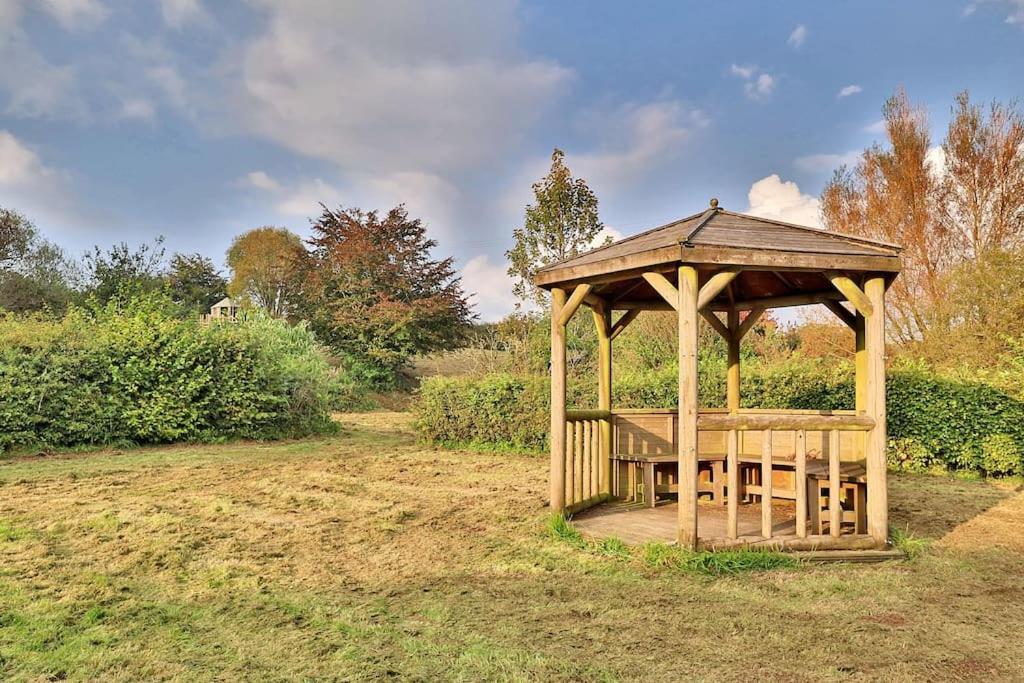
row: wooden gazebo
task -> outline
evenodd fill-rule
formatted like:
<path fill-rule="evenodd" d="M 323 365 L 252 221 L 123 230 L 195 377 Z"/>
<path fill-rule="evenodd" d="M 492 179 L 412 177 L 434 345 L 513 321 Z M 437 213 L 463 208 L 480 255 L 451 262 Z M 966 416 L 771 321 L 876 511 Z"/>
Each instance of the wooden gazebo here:
<path fill-rule="evenodd" d="M 708 210 L 546 267 L 536 275 L 535 284 L 551 291 L 551 435 L 550 504 L 553 512 L 578 513 L 593 506 L 630 516 L 658 506 L 662 519 L 676 493 L 678 512 L 674 536 L 683 547 L 722 548 L 746 545 L 798 549 L 880 549 L 887 544 L 885 357 L 885 290 L 901 270 L 898 245 L 726 211 L 713 199 Z M 835 411 L 740 409 L 740 341 L 766 309 L 822 303 L 852 329 L 856 339 L 856 402 L 853 410 Z M 679 347 L 678 410 L 615 410 L 611 402 L 613 339 L 643 311 L 677 311 Z M 599 339 L 599 403 L 594 410 L 566 410 L 566 325 L 582 304 L 591 307 Z M 697 316 L 702 317 L 728 342 L 727 406 L 698 411 Z M 645 536 L 641 523 L 633 541 Z M 698 501 L 707 493 L 710 505 Z"/>

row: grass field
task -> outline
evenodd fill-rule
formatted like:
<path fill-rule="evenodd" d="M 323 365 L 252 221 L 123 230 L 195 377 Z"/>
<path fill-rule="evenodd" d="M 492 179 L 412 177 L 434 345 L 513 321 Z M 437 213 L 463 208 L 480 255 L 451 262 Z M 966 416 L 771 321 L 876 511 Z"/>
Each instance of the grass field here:
<path fill-rule="evenodd" d="M 542 458 L 433 450 L 417 444 L 402 414 L 343 415 L 346 431 L 333 438 L 282 443 L 160 448 L 18 459 L 0 464 L 0 677 L 6 680 L 286 680 L 306 679 L 721 680 L 1024 680 L 1024 495 L 1009 485 L 922 476 L 894 478 L 891 487 L 893 525 L 932 542 L 911 562 L 876 565 L 815 565 L 718 577 L 650 566 L 639 553 L 595 552 L 552 537 L 545 532 L 546 463 Z"/>

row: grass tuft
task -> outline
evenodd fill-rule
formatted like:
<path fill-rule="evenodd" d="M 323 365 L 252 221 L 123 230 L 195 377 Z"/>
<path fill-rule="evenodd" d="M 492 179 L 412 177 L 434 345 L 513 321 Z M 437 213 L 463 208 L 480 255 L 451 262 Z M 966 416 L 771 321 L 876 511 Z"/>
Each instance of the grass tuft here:
<path fill-rule="evenodd" d="M 585 540 L 577 529 L 567 520 L 563 514 L 553 514 L 548 517 L 546 527 L 548 535 L 558 541 L 564 542 L 577 548 L 585 548 L 587 544 Z"/>
<path fill-rule="evenodd" d="M 919 556 L 927 549 L 929 542 L 925 539 L 914 536 L 910 531 L 893 527 L 891 530 L 891 536 L 893 545 L 904 553 L 909 561 Z"/>
<path fill-rule="evenodd" d="M 665 568 L 716 576 L 739 573 L 746 571 L 764 571 L 795 568 L 800 562 L 793 556 L 785 553 L 762 550 L 704 551 L 696 552 L 688 551 L 676 546 L 659 543 L 646 543 L 641 548 L 642 558 L 646 565 L 653 568 Z"/>
<path fill-rule="evenodd" d="M 602 555 L 619 559 L 627 559 L 631 556 L 629 548 L 625 543 L 619 539 L 614 537 L 608 537 L 595 544 L 594 548 L 596 552 Z"/>

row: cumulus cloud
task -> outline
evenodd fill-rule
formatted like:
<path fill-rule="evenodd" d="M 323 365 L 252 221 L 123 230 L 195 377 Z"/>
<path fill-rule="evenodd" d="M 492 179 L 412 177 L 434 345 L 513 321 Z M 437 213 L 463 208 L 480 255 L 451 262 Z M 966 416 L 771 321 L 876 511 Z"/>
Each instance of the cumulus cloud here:
<path fill-rule="evenodd" d="M 232 116 L 253 132 L 301 154 L 371 171 L 427 170 L 432 172 L 464 168 L 485 159 L 493 159 L 511 146 L 572 77 L 572 72 L 556 63 L 523 57 L 516 46 L 515 3 L 403 2 L 382 13 L 374 5 L 322 2 L 261 2 L 267 20 L 266 29 L 239 52 Z"/>
<path fill-rule="evenodd" d="M 777 84 L 777 80 L 775 76 L 755 66 L 748 66 L 734 64 L 730 65 L 730 73 L 744 81 L 744 92 L 749 99 L 756 100 L 767 100 L 773 92 Z"/>
<path fill-rule="evenodd" d="M 152 102 L 147 99 L 139 97 L 122 98 L 121 109 L 121 118 L 128 120 L 138 120 L 148 122 L 154 121 L 155 117 L 155 108 Z"/>
<path fill-rule="evenodd" d="M 264 171 L 260 170 L 250 172 L 238 180 L 236 184 L 242 187 L 248 187 L 269 192 L 279 192 L 282 188 L 281 184 L 274 178 Z"/>
<path fill-rule="evenodd" d="M 42 0 L 39 5 L 49 14 L 67 31 L 92 28 L 102 22 L 108 15 L 108 10 L 99 0 Z"/>
<path fill-rule="evenodd" d="M 642 104 L 631 103 L 611 112 L 592 113 L 585 117 L 587 128 L 606 141 L 603 149 L 587 153 L 569 153 L 568 160 L 576 175 L 586 178 L 593 188 L 600 193 L 624 188 L 644 177 L 678 156 L 684 145 L 692 136 L 694 131 L 707 127 L 710 122 L 704 113 L 677 100 L 661 100 L 650 103 Z M 547 164 L 537 164 L 538 169 Z"/>
<path fill-rule="evenodd" d="M 196 23 L 202 23 L 210 19 L 200 0 L 160 0 L 161 13 L 166 25 L 176 29 L 180 29 L 189 24 Z"/>
<path fill-rule="evenodd" d="M 844 98 L 862 92 L 863 89 L 860 85 L 852 84 L 841 88 L 836 98 Z"/>
<path fill-rule="evenodd" d="M 925 158 L 925 163 L 932 175 L 937 179 L 941 179 L 945 176 L 947 168 L 947 161 L 944 149 L 940 146 L 933 146 L 928 149 Z"/>
<path fill-rule="evenodd" d="M 805 25 L 799 24 L 793 29 L 788 38 L 787 43 L 794 48 L 800 48 L 804 43 L 808 35 L 808 31 Z"/>
<path fill-rule="evenodd" d="M 45 116 L 50 117 L 80 118 L 84 113 L 84 106 L 75 91 L 76 70 L 72 67 L 53 64 L 43 56 L 20 25 L 24 7 L 16 0 L 0 1 L 0 65 L 0 92 L 6 95 L 5 112 L 11 115 L 29 117 Z M 44 6 L 57 13 L 49 4 Z"/>
<path fill-rule="evenodd" d="M 860 159 L 861 153 L 856 150 L 852 150 L 843 154 L 825 153 L 802 156 L 795 159 L 794 164 L 800 170 L 813 173 L 820 172 L 830 172 L 844 165 L 850 167 L 855 166 Z"/>
<path fill-rule="evenodd" d="M 50 171 L 43 166 L 35 152 L 25 145 L 12 134 L 5 130 L 0 130 L 0 185 L 22 187 L 36 185 L 51 175 Z"/>
<path fill-rule="evenodd" d="M 472 258 L 462 266 L 461 271 L 463 290 L 470 294 L 470 300 L 483 322 L 491 322 L 499 320 L 512 310 L 514 303 L 512 291 L 513 283 L 507 272 L 507 266 L 503 263 L 493 263 L 487 254 L 480 254 Z"/>
<path fill-rule="evenodd" d="M 777 174 L 772 174 L 753 183 L 748 193 L 748 213 L 753 215 L 811 227 L 822 227 L 819 214 L 820 208 L 818 198 L 802 193 L 795 182 L 782 180 Z"/>
<path fill-rule="evenodd" d="M 875 134 L 881 134 L 886 132 L 886 122 L 884 119 L 880 119 L 864 127 L 864 131 Z"/>

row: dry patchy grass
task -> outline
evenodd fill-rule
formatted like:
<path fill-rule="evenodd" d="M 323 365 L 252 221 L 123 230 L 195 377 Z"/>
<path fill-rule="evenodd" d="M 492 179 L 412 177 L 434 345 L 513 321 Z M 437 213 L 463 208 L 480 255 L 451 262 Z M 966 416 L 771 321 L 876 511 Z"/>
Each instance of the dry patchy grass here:
<path fill-rule="evenodd" d="M 345 415 L 346 433 L 332 438 L 279 443 L 145 449 L 19 460 L 0 465 L 0 676 L 15 680 L 77 679 L 280 680 L 308 679 L 519 680 L 639 679 L 790 680 L 971 680 L 1024 678 L 1022 532 L 1005 523 L 1005 507 L 1022 514 L 1022 494 L 992 484 L 926 477 L 898 477 L 891 488 L 894 525 L 931 540 L 957 530 L 913 562 L 871 566 L 811 566 L 717 578 L 651 568 L 619 552 L 601 554 L 552 539 L 544 533 L 546 464 L 541 458 L 434 450 L 417 444 L 402 414 Z M 1017 545 L 995 542 L 996 531 L 1017 537 Z"/>

